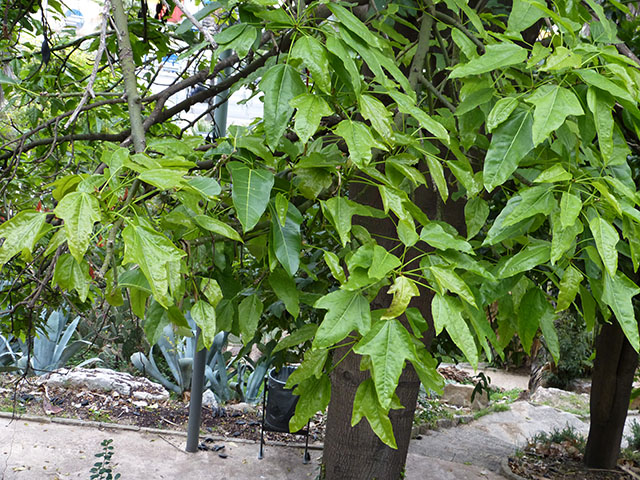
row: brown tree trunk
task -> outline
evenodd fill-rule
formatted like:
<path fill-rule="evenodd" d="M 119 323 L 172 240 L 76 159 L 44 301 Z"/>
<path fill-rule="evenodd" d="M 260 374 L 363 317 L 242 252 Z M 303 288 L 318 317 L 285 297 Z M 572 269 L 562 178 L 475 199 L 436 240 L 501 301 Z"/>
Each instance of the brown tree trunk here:
<path fill-rule="evenodd" d="M 401 410 L 391 410 L 390 415 L 397 444 L 397 450 L 390 448 L 381 442 L 371 429 L 365 417 L 354 427 L 350 427 L 354 397 L 359 384 L 368 377 L 368 372 L 361 372 L 359 368 L 361 357 L 351 352 L 336 368 L 332 374 L 332 395 L 328 412 L 323 459 L 324 463 L 324 479 L 329 480 L 396 480 L 401 478 L 404 469 L 420 384 L 418 377 L 412 367 L 405 368 L 400 378 L 400 382 L 396 392 L 405 408 Z M 337 349 L 333 358 L 338 360 L 347 352 L 343 349 Z"/>
<path fill-rule="evenodd" d="M 638 354 L 630 344 L 617 321 L 613 320 L 612 324 L 604 324 L 596 342 L 596 356 L 592 378 L 592 385 L 590 401 L 590 429 L 584 459 L 585 464 L 590 468 L 613 469 L 617 464 L 625 421 L 627 414 L 634 375 L 638 362 Z"/>

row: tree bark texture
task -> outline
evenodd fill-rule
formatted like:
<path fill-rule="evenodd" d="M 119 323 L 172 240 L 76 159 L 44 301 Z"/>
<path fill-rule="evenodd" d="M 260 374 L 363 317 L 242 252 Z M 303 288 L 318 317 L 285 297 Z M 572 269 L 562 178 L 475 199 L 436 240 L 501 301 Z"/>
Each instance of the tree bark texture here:
<path fill-rule="evenodd" d="M 592 387 L 590 399 L 590 429 L 584 459 L 586 465 L 591 468 L 610 469 L 615 468 L 619 454 L 624 425 L 627 414 L 634 375 L 638 362 L 638 354 L 630 344 L 617 321 L 613 320 L 612 324 L 604 324 L 596 342 L 596 356 L 592 378 Z"/>

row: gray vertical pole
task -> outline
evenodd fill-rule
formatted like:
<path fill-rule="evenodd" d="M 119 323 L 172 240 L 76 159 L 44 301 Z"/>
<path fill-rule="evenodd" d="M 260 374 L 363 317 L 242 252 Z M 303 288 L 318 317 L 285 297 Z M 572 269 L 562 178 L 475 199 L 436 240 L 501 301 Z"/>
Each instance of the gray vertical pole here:
<path fill-rule="evenodd" d="M 194 354 L 192 381 L 190 401 L 188 425 L 186 452 L 197 453 L 199 441 L 199 434 L 201 423 L 202 399 L 207 348 L 204 348 Z M 201 334 L 201 329 L 197 326 L 196 335 L 196 346 Z"/>
<path fill-rule="evenodd" d="M 207 349 L 202 349 L 195 354 L 193 364 L 193 370 L 189 414 L 186 451 L 192 453 L 198 452 L 199 436 L 201 422 L 202 400 Z M 218 130 L 218 134 L 223 137 L 226 133 L 228 104 L 226 101 L 214 111 L 214 120 Z M 216 104 L 228 97 L 228 90 L 219 94 L 215 100 Z M 228 58 L 232 52 L 229 49 L 220 54 L 220 59 Z M 197 326 L 196 342 L 201 334 L 201 330 Z M 231 68 L 226 68 L 224 71 L 226 77 L 230 74 Z"/>

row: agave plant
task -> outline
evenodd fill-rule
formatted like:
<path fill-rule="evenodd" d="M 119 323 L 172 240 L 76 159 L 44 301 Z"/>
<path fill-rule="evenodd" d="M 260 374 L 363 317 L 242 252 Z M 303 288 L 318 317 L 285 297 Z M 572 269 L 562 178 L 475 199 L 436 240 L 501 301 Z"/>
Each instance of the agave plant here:
<path fill-rule="evenodd" d="M 16 365 L 21 356 L 21 353 L 18 348 L 16 339 L 11 334 L 7 337 L 0 335 L 0 371 L 5 371 L 18 370 Z"/>
<path fill-rule="evenodd" d="M 19 344 L 22 351 L 22 357 L 16 362 L 19 369 L 40 375 L 44 374 L 65 366 L 71 357 L 90 342 L 83 340 L 77 340 L 70 343 L 72 337 L 76 330 L 80 317 L 77 317 L 67 326 L 69 315 L 60 308 L 50 314 L 45 325 L 44 330 L 33 338 L 33 346 L 30 352 L 27 344 L 20 341 Z M 82 364 L 84 365 L 96 359 L 92 359 Z M 46 315 L 46 310 L 42 315 Z"/>

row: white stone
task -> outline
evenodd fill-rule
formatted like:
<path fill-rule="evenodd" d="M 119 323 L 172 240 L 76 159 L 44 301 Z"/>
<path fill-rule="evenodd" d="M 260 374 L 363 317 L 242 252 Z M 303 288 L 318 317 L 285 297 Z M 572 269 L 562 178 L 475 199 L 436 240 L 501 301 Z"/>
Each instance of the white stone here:
<path fill-rule="evenodd" d="M 445 384 L 444 391 L 441 400 L 446 404 L 462 407 L 469 407 L 476 411 L 487 407 L 489 402 L 489 397 L 487 391 L 477 392 L 472 403 L 471 399 L 475 387 L 472 385 L 450 383 Z"/>
<path fill-rule="evenodd" d="M 37 382 L 44 385 L 71 388 L 87 389 L 92 391 L 111 392 L 116 392 L 120 395 L 132 397 L 143 400 L 165 400 L 169 398 L 169 393 L 164 387 L 143 377 L 136 377 L 127 373 L 119 372 L 104 368 L 87 369 L 83 368 L 76 368 L 72 369 L 60 369 L 38 378 Z"/>
<path fill-rule="evenodd" d="M 211 389 L 207 389 L 207 390 L 203 392 L 202 399 L 202 404 L 203 406 L 207 406 L 213 409 L 214 408 L 218 408 L 219 406 L 218 402 L 216 398 Z"/>

